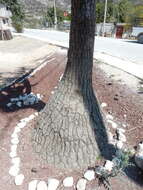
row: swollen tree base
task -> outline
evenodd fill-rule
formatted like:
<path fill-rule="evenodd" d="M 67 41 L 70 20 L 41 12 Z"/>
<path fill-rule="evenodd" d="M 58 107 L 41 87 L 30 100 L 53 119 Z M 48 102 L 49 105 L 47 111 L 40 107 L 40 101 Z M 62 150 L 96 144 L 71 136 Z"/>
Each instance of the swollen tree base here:
<path fill-rule="evenodd" d="M 34 129 L 32 137 L 33 145 L 35 150 L 49 165 L 53 165 L 58 168 L 66 169 L 71 170 L 81 170 L 86 168 L 90 166 L 95 166 L 96 160 L 100 153 L 100 149 L 105 142 L 106 144 L 106 138 L 105 131 L 102 127 L 96 126 L 99 125 L 95 121 L 99 121 L 100 125 L 100 114 L 97 109 L 98 105 L 92 100 L 95 98 L 92 93 L 88 92 L 87 102 L 85 102 L 84 98 L 81 92 L 69 81 L 63 79 L 60 83 L 58 88 L 50 99 L 41 113 L 38 119 L 36 127 Z"/>

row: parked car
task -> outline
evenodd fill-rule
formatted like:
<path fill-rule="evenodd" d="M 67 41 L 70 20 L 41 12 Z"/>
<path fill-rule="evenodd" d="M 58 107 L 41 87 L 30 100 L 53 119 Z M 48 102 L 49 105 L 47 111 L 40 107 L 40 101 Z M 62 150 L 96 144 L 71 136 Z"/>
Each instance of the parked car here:
<path fill-rule="evenodd" d="M 132 34 L 131 35 L 136 38 L 139 43 L 143 44 L 143 27 L 133 27 Z"/>

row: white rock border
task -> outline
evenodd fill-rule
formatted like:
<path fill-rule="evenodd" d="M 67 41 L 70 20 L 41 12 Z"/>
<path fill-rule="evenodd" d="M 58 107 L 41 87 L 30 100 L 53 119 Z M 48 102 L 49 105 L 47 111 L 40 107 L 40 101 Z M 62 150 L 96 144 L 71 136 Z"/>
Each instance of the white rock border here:
<path fill-rule="evenodd" d="M 24 176 L 21 172 L 20 174 L 20 165 L 21 161 L 17 154 L 17 147 L 19 143 L 19 135 L 22 129 L 26 127 L 27 123 L 28 123 L 32 120 L 37 116 L 38 116 L 38 112 L 34 112 L 36 113 L 30 115 L 30 116 L 20 120 L 20 121 L 16 126 L 11 136 L 11 151 L 9 155 L 11 160 L 12 165 L 11 166 L 9 170 L 9 174 L 14 177 L 14 179 L 15 185 L 19 186 L 22 185 L 23 182 L 25 177 Z M 60 181 L 54 178 L 48 178 L 47 182 L 35 179 L 29 182 L 28 186 L 28 190 L 34 190 L 44 188 L 44 190 L 56 190 L 58 187 L 60 183 Z M 126 138 L 124 134 L 126 129 L 118 128 L 116 123 L 114 122 L 113 121 L 113 116 L 108 114 L 107 113 L 106 118 L 108 123 L 111 123 L 113 128 L 116 129 L 116 133 L 118 134 L 118 138 L 116 142 L 116 147 L 122 150 L 123 144 L 126 140 L 124 139 Z M 95 174 L 94 170 L 89 170 L 89 169 L 84 172 L 83 176 L 84 177 L 79 179 L 76 185 L 77 190 L 85 190 L 87 181 L 90 181 L 95 179 Z M 63 181 L 63 186 L 66 187 L 72 187 L 74 183 L 74 180 L 72 176 L 68 177 L 65 177 Z M 113 162 L 108 160 L 107 160 L 104 167 L 109 171 L 111 171 L 113 167 Z M 103 102 L 102 107 L 106 107 L 107 105 L 108 104 L 104 103 Z M 54 91 L 52 91 L 51 94 L 54 94 Z M 120 138 L 120 136 L 123 137 L 125 138 Z M 61 75 L 60 79 L 60 81 L 62 77 Z M 56 86 L 55 89 L 57 88 Z"/>
<path fill-rule="evenodd" d="M 12 165 L 11 166 L 9 170 L 9 174 L 14 177 L 15 185 L 22 185 L 22 184 L 24 180 L 24 176 L 21 172 L 20 174 L 20 165 L 21 161 L 19 156 L 18 158 L 17 151 L 17 147 L 19 143 L 19 135 L 21 131 L 25 126 L 26 128 L 27 123 L 28 123 L 32 120 L 37 116 L 38 116 L 38 112 L 35 112 L 35 113 L 21 120 L 20 121 L 16 126 L 14 129 L 14 130 L 11 136 L 11 150 L 9 154 L 9 156 L 11 160 Z"/>

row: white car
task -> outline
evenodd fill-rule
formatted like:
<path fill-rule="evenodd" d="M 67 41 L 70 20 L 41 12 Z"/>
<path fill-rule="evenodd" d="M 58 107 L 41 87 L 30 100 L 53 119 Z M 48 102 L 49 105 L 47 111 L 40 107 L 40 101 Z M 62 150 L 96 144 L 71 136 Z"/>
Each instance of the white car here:
<path fill-rule="evenodd" d="M 138 42 L 143 44 L 143 27 L 133 27 L 132 34 L 133 37 L 136 37 Z"/>

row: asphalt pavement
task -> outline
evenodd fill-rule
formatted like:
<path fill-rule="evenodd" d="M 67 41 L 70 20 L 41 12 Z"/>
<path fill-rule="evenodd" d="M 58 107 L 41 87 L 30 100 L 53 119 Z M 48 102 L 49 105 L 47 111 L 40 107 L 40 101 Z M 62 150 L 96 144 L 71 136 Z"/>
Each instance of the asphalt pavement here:
<path fill-rule="evenodd" d="M 118 68 L 131 74 L 137 77 L 138 78 L 143 79 L 143 44 L 140 44 L 135 41 L 131 40 L 123 39 L 118 39 L 103 37 L 95 37 L 94 58 L 95 58 L 108 64 Z M 45 41 L 52 44 L 68 48 L 69 46 L 69 34 L 68 32 L 64 32 L 52 30 L 48 30 L 30 29 L 25 29 L 23 33 L 21 35 L 32 38 L 40 40 Z"/>

